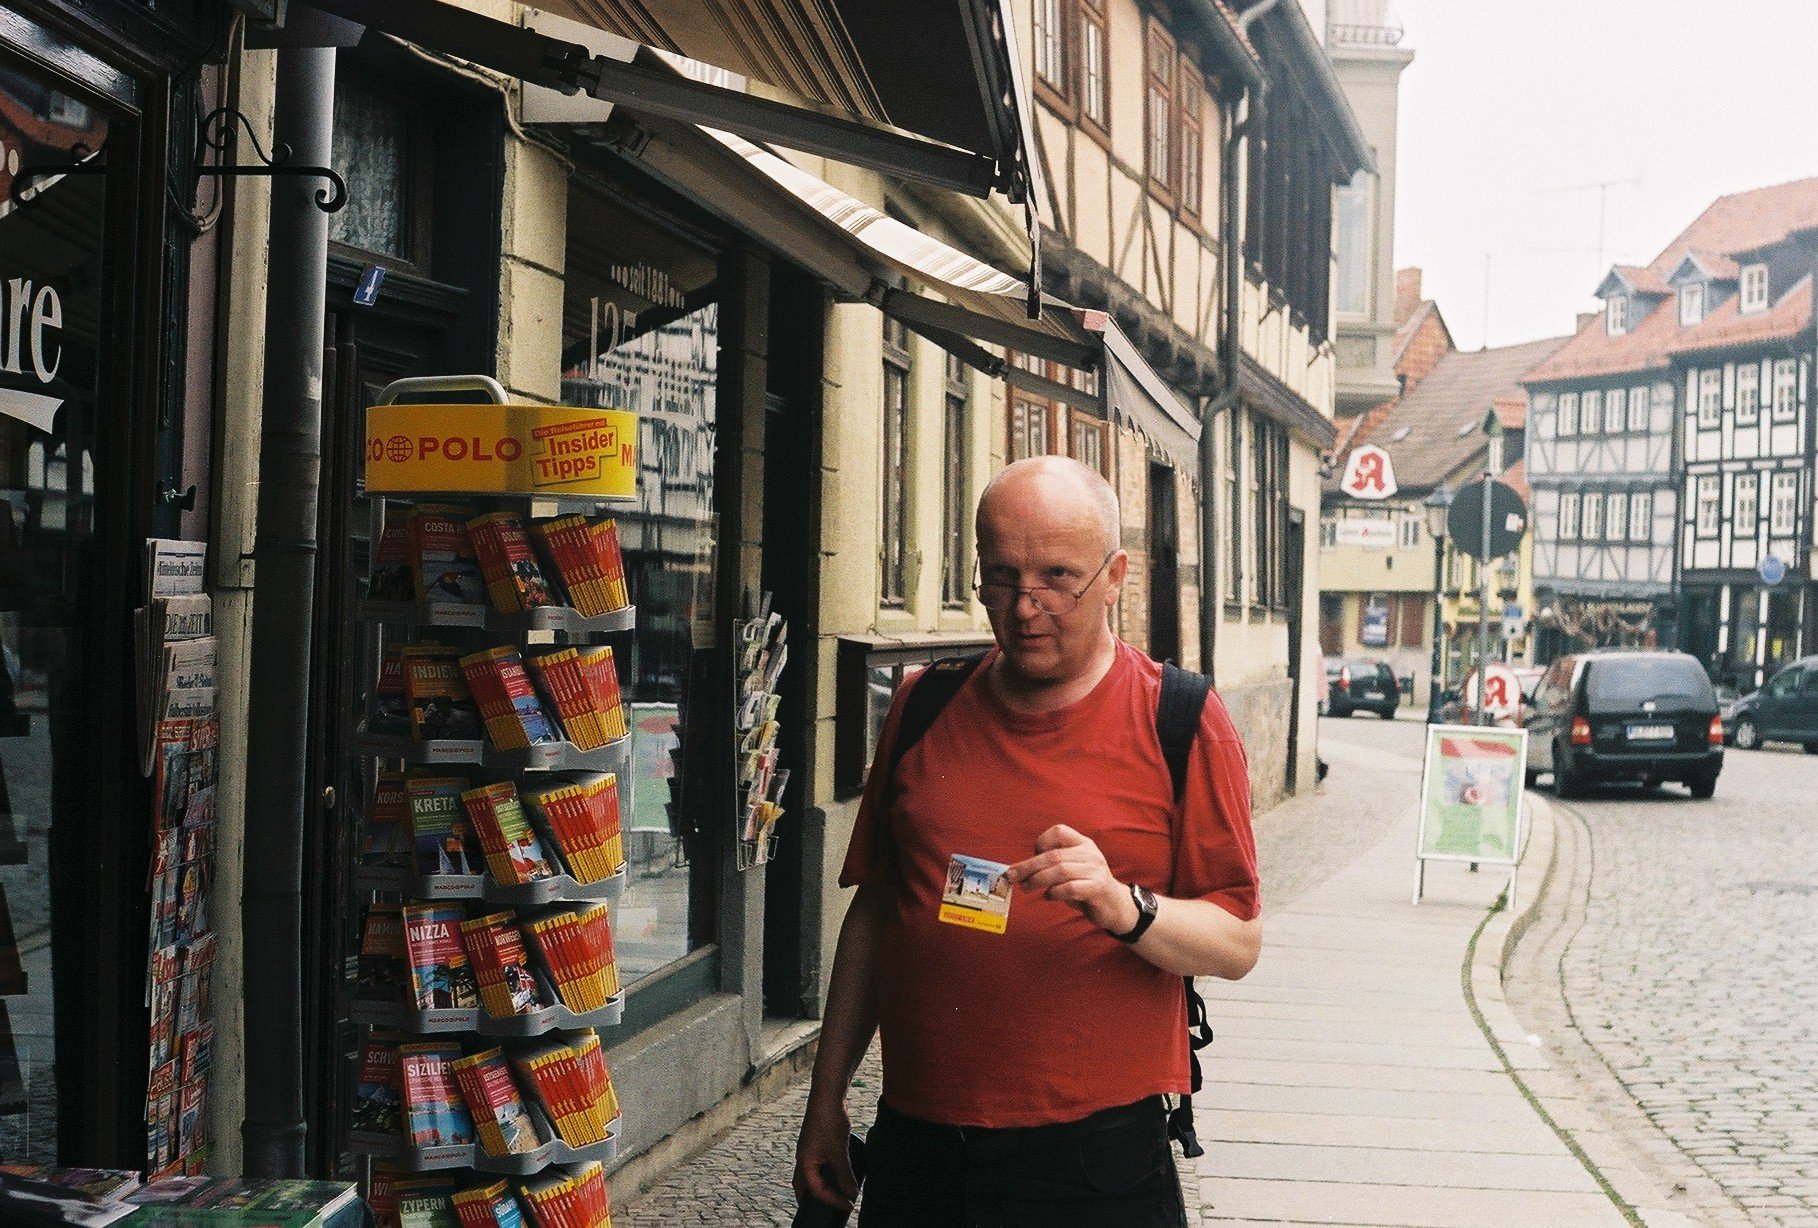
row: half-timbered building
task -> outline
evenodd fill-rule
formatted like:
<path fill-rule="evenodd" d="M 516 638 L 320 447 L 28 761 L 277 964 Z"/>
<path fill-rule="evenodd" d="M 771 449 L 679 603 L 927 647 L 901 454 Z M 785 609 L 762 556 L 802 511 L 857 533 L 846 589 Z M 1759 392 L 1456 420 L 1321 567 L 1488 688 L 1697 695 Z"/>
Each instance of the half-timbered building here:
<path fill-rule="evenodd" d="M 1745 691 L 1758 686 L 1781 665 L 1809 651 L 1815 607 L 1811 568 L 1806 564 L 1812 541 L 1812 463 L 1813 271 L 1818 232 L 1807 230 L 1761 248 L 1724 257 L 1688 254 L 1669 280 L 1705 312 L 1674 350 L 1680 385 L 1683 471 L 1680 561 L 1683 611 L 1682 645 L 1708 664 L 1717 679 Z"/>
<path fill-rule="evenodd" d="M 1298 0 L 1245 6 L 1217 0 L 1026 0 L 1036 111 L 1035 142 L 1047 193 L 1041 239 L 1045 287 L 1061 300 L 1110 314 L 1181 401 L 1194 407 L 1212 434 L 1192 464 L 1153 446 L 1144 436 L 1023 388 L 1011 391 L 1006 457 L 1058 451 L 1099 466 L 1119 490 L 1132 569 L 1116 619 L 1117 632 L 1159 657 L 1174 657 L 1211 673 L 1249 748 L 1255 794 L 1265 804 L 1310 777 L 1313 739 L 1299 737 L 1313 713 L 1314 596 L 1315 545 L 1307 525 L 1318 517 L 1321 454 L 1331 449 L 1337 377 L 1332 318 L 1334 188 L 1372 165 L 1370 151 L 1323 48 L 1323 7 L 1314 25 Z M 1219 562 L 1212 575 L 1201 575 L 1207 556 Z"/>
<path fill-rule="evenodd" d="M 1598 288 L 1601 311 L 1582 317 L 1576 336 L 1523 381 L 1529 396 L 1529 477 L 1534 493 L 1535 575 L 1541 661 L 1585 645 L 1680 643 L 1679 558 L 1683 468 L 1679 445 L 1682 386 L 1674 355 L 1700 325 L 1737 294 L 1740 272 L 1734 256 L 1780 241 L 1792 230 L 1818 224 L 1818 180 L 1805 180 L 1719 197 L 1647 266 L 1615 265 Z"/>

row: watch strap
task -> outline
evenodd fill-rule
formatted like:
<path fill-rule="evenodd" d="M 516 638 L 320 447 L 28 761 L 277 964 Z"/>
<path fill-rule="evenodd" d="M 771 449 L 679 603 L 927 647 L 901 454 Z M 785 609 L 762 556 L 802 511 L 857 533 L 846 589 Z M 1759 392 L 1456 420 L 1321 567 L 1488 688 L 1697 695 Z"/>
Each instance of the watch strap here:
<path fill-rule="evenodd" d="M 1131 929 L 1122 933 L 1110 934 L 1114 939 L 1125 944 L 1134 944 L 1141 938 L 1156 918 L 1158 908 L 1154 895 L 1139 884 L 1131 884 L 1129 889 L 1132 900 L 1137 905 L 1138 915 L 1137 921 Z"/>

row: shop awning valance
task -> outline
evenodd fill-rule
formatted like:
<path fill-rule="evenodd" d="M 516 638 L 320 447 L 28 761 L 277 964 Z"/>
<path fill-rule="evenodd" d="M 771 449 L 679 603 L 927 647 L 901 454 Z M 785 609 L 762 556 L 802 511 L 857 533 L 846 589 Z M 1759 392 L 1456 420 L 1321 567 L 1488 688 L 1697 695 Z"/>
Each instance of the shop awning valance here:
<path fill-rule="evenodd" d="M 819 276 L 846 298 L 867 301 L 976 368 L 1030 393 L 1128 423 L 1147 437 L 1180 471 L 1197 476 L 1198 420 L 1105 312 L 1081 309 L 1044 294 L 1039 318 L 1031 319 L 1024 309 L 1026 284 L 844 192 L 775 153 L 732 133 L 658 123 L 650 126 L 636 157 L 651 171 Z M 1054 380 L 986 349 L 987 345 L 1094 375 L 1095 379 Z"/>
<path fill-rule="evenodd" d="M 1030 205 L 1040 199 L 1028 108 L 1007 0 L 572 0 L 546 0 L 537 7 L 605 32 L 624 43 L 607 54 L 473 12 L 457 0 L 310 0 L 315 8 L 539 85 L 634 107 L 643 113 L 708 124 L 751 137 L 980 196 L 996 191 Z M 675 56 L 722 72 L 677 71 Z"/>

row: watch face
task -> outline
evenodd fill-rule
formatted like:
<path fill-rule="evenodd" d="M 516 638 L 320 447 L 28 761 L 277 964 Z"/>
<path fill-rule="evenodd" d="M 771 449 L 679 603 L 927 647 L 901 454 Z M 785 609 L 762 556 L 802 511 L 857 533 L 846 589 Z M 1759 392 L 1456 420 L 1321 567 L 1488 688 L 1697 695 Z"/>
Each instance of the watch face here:
<path fill-rule="evenodd" d="M 1137 905 L 1143 913 L 1151 915 L 1155 914 L 1159 908 L 1157 898 L 1151 889 L 1139 884 L 1134 886 L 1133 891 Z"/>

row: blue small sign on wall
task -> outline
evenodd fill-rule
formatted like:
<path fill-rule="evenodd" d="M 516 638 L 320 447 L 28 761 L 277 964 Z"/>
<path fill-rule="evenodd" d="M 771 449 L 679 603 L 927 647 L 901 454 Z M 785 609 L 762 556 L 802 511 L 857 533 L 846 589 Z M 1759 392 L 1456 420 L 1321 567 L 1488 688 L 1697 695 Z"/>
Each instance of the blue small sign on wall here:
<path fill-rule="evenodd" d="M 1764 583 L 1770 586 L 1778 585 L 1785 579 L 1787 572 L 1787 564 L 1777 556 L 1771 554 L 1764 557 L 1757 566 L 1758 573 Z"/>
<path fill-rule="evenodd" d="M 1368 647 L 1382 647 L 1387 646 L 1389 609 L 1384 605 L 1368 605 L 1362 609 L 1359 639 L 1361 644 Z"/>
<path fill-rule="evenodd" d="M 386 271 L 381 265 L 368 265 L 361 272 L 352 296 L 352 301 L 356 306 L 370 307 L 375 304 L 384 280 Z"/>

